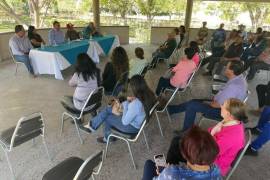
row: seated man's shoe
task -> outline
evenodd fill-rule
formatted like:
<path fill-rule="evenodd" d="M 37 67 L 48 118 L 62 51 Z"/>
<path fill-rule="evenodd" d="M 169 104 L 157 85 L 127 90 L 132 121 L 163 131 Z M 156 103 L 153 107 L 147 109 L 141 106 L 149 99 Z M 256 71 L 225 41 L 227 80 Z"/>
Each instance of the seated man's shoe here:
<path fill-rule="evenodd" d="M 257 151 L 251 148 L 253 147 L 249 146 L 246 151 L 245 154 L 245 155 L 254 156 L 258 156 L 258 151 Z"/>
<path fill-rule="evenodd" d="M 107 142 L 105 138 L 106 137 L 98 137 L 97 140 L 98 143 L 101 143 L 106 144 Z"/>
<path fill-rule="evenodd" d="M 78 123 L 76 124 L 80 124 L 79 125 L 83 123 L 83 121 L 81 119 L 77 120 L 79 119 L 74 120 Z M 73 119 L 72 121 L 71 119 L 71 123 L 74 124 L 75 124 Z"/>
<path fill-rule="evenodd" d="M 91 127 L 91 122 L 90 120 L 90 125 L 88 124 L 83 126 L 81 123 L 79 126 L 79 128 L 84 131 L 88 133 L 92 133 L 96 131 L 96 130 Z"/>

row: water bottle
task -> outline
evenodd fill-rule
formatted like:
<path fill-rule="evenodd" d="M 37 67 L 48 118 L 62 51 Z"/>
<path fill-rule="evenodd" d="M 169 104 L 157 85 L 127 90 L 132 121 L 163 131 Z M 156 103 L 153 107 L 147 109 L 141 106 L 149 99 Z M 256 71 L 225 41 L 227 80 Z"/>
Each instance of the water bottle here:
<path fill-rule="evenodd" d="M 55 40 L 53 40 L 53 46 L 57 46 L 57 44 Z"/>
<path fill-rule="evenodd" d="M 69 37 L 67 40 L 69 45 L 71 42 Z"/>
<path fill-rule="evenodd" d="M 43 43 L 41 43 L 41 49 L 43 50 L 45 48 Z"/>

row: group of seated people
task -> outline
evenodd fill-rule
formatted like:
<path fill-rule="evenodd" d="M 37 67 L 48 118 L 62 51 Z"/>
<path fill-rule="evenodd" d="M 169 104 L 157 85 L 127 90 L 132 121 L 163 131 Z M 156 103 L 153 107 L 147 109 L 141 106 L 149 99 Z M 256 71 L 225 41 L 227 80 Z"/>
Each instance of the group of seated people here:
<path fill-rule="evenodd" d="M 204 59 L 202 65 L 208 64 L 207 69 L 209 70 L 203 75 L 210 75 L 214 74 L 219 75 L 223 75 L 223 68 L 227 64 L 229 60 L 233 60 L 240 61 L 244 63 L 244 67 L 247 72 L 247 80 L 252 80 L 259 69 L 266 70 L 270 70 L 270 61 L 269 40 L 267 40 L 267 32 L 262 30 L 262 28 L 257 28 L 256 33 L 250 33 L 249 36 L 245 30 L 243 25 L 240 25 L 238 30 L 234 29 L 230 32 L 229 36 L 226 39 L 226 32 L 223 28 L 225 24 L 221 24 L 219 28 L 213 33 L 211 41 L 211 47 L 212 55 Z M 215 72 L 212 71 L 215 69 Z"/>
<path fill-rule="evenodd" d="M 30 74 L 34 77 L 36 77 L 34 74 L 33 68 L 31 64 L 31 62 L 29 58 L 29 53 L 32 48 L 40 48 L 41 46 L 46 44 L 46 43 L 42 37 L 37 33 L 37 31 L 34 26 L 29 26 L 28 29 L 28 35 L 26 35 L 25 28 L 21 25 L 16 25 L 15 28 L 15 34 L 10 38 L 9 43 L 9 47 L 16 61 L 24 63 L 28 70 Z M 53 28 L 49 31 L 48 40 L 49 40 L 48 44 L 51 45 L 56 45 L 64 43 L 66 41 L 70 41 L 81 38 L 80 37 L 80 33 L 76 31 L 71 23 L 67 23 L 67 30 L 65 36 L 64 33 L 61 29 L 60 24 L 58 21 L 54 21 L 53 24 Z M 90 22 L 88 26 L 83 29 L 82 36 L 84 39 L 88 39 L 92 36 L 102 36 L 98 31 L 95 26 L 93 22 Z"/>
<path fill-rule="evenodd" d="M 246 41 L 242 25 L 239 31 L 232 31 L 226 43 L 226 34 L 222 23 L 212 36 L 212 55 L 202 60 L 203 64 L 208 63 L 208 74 L 212 74 L 215 64 L 220 62 L 219 72 L 225 66 L 224 75 L 228 81 L 213 98 L 192 99 L 183 103 L 168 106 L 169 115 L 185 112 L 183 129 L 178 128 L 174 131 L 176 135 L 173 139 L 166 160 L 166 167 L 159 167 L 151 160 L 146 161 L 142 180 L 153 179 L 220 179 L 228 174 L 232 164 L 238 153 L 245 145 L 245 131 L 244 124 L 247 120 L 244 101 L 247 97 L 248 87 L 243 72 L 250 67 L 249 78 L 253 66 L 262 61 L 268 51 L 266 47 L 265 35 L 259 29 L 250 45 Z M 181 57 L 178 63 L 170 65 L 169 75 L 165 77 L 160 77 L 155 93 L 150 88 L 144 78 L 140 74 L 148 64 L 145 58 L 143 49 L 138 46 L 135 50 L 136 58 L 130 61 L 125 49 L 120 46 L 114 49 L 111 56 L 111 61 L 106 64 L 103 72 L 99 69 L 90 57 L 85 53 L 79 54 L 75 65 L 75 72 L 69 82 L 69 86 L 76 87 L 73 96 L 64 96 L 61 102 L 65 108 L 70 109 L 81 110 L 91 92 L 103 85 L 106 94 L 116 96 L 124 89 L 123 85 L 127 79 L 131 90 L 131 95 L 123 98 L 115 98 L 97 114 L 93 114 L 86 126 L 80 121 L 80 129 L 92 134 L 103 124 L 103 136 L 96 138 L 99 143 L 106 143 L 112 129 L 116 129 L 123 133 L 132 134 L 137 134 L 144 120 L 148 118 L 150 110 L 156 102 L 158 98 L 166 88 L 185 88 L 190 77 L 200 64 L 200 50 L 198 46 L 204 44 L 208 35 L 208 30 L 204 21 L 196 41 L 191 41 L 184 49 L 185 56 Z M 258 125 L 251 129 L 253 134 L 259 134 L 258 138 L 254 140 L 248 149 L 247 154 L 252 155 L 257 155 L 259 150 L 270 138 L 270 125 L 269 121 L 270 111 L 270 85 L 259 85 L 256 89 L 258 94 L 259 104 L 258 112 L 262 112 Z M 33 72 L 30 62 L 26 60 L 30 49 L 34 46 L 38 46 L 45 43 L 32 27 L 29 39 L 25 36 L 25 30 L 19 25 L 15 27 L 15 34 L 10 40 L 9 44 L 16 59 L 25 58 L 23 61 L 31 73 Z M 151 63 L 156 64 L 159 58 L 165 58 L 171 55 L 175 48 L 184 48 L 185 27 L 181 26 L 168 34 L 168 39 L 153 55 L 153 59 Z M 197 113 L 202 113 L 204 117 L 217 120 L 217 124 L 206 131 L 194 125 Z M 65 39 L 58 22 L 54 22 L 54 27 L 49 34 L 50 43 L 60 43 Z M 83 37 L 88 38 L 93 35 L 100 35 L 91 23 L 83 31 Z M 75 33 L 68 31 L 66 37 L 71 39 L 78 37 Z M 115 87 L 118 81 L 123 81 L 121 86 Z M 69 30 L 73 30 L 73 25 L 69 23 Z M 250 46 L 244 50 L 244 45 Z"/>

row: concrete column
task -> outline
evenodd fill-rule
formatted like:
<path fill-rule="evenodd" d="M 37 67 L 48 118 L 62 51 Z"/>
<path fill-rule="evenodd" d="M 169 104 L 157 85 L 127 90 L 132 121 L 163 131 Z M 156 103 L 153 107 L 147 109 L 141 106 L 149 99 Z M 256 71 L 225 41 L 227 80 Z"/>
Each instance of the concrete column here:
<path fill-rule="evenodd" d="M 185 19 L 185 27 L 188 34 L 187 35 L 187 39 L 189 39 L 189 30 L 192 16 L 193 0 L 187 0 L 186 8 Z M 187 41 L 188 43 L 188 40 Z"/>
<path fill-rule="evenodd" d="M 193 1 L 194 0 L 187 0 L 186 10 L 185 17 L 185 26 L 187 30 L 189 29 L 191 21 L 192 15 Z"/>
<path fill-rule="evenodd" d="M 93 4 L 93 10 L 94 22 L 98 30 L 99 30 L 100 26 L 100 4 L 99 0 L 92 0 Z"/>

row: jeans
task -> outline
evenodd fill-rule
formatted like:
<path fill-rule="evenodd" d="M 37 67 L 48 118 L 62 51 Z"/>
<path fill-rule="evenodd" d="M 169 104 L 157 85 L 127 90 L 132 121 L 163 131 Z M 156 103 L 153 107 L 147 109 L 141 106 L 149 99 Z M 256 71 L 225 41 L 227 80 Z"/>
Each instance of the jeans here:
<path fill-rule="evenodd" d="M 212 72 L 215 66 L 215 64 L 219 62 L 221 57 L 212 57 L 211 59 L 210 57 L 209 63 L 207 67 L 207 69 L 211 72 Z"/>
<path fill-rule="evenodd" d="M 247 77 L 248 80 L 252 80 L 259 69 L 260 70 L 270 70 L 270 65 L 262 61 L 255 61 L 250 65 L 250 69 L 248 74 Z"/>
<path fill-rule="evenodd" d="M 170 79 L 167 79 L 163 77 L 160 77 L 156 90 L 156 92 L 155 90 L 157 96 L 159 96 L 161 92 L 162 92 L 167 88 L 174 88 L 170 83 Z"/>
<path fill-rule="evenodd" d="M 194 123 L 196 117 L 196 113 L 198 112 L 202 113 L 208 118 L 209 118 L 217 120 L 221 119 L 220 112 L 221 112 L 220 108 L 214 108 L 210 106 L 210 105 L 203 102 L 203 100 L 199 99 L 194 99 L 187 102 L 177 105 L 172 105 L 168 106 L 169 115 L 170 114 L 171 114 L 183 112 L 185 111 L 184 125 L 182 131 L 184 131 L 190 128 Z"/>
<path fill-rule="evenodd" d="M 122 122 L 122 116 L 117 116 L 112 113 L 112 109 L 111 106 L 107 106 L 109 107 L 104 108 L 99 114 L 92 119 L 90 124 L 88 125 L 90 126 L 94 129 L 96 130 L 97 129 L 104 123 L 104 136 L 106 140 L 111 133 L 111 129 L 114 128 L 120 131 L 121 132 L 129 134 L 134 134 L 138 133 L 139 129 L 136 128 L 131 125 L 123 125 Z"/>
<path fill-rule="evenodd" d="M 154 65 L 155 66 L 159 58 L 162 58 L 160 59 L 164 58 L 168 58 L 165 54 L 165 53 L 159 50 L 155 51 L 152 55 L 153 59 L 151 63 L 151 65 Z"/>
<path fill-rule="evenodd" d="M 24 63 L 28 70 L 31 74 L 35 74 L 34 73 L 30 60 L 28 55 L 14 55 L 14 57 L 16 61 Z"/>
<path fill-rule="evenodd" d="M 260 149 L 264 144 L 270 140 L 270 120 L 269 122 L 270 114 L 270 108 L 269 106 L 265 108 L 264 109 L 262 113 L 257 126 L 255 127 L 262 132 L 260 134 L 251 144 L 252 149 L 256 150 L 256 151 Z"/>
<path fill-rule="evenodd" d="M 152 161 L 152 160 L 148 160 L 145 162 L 143 175 L 142 180 L 152 180 L 156 175 L 157 177 L 156 168 L 155 162 Z"/>
<path fill-rule="evenodd" d="M 261 108 L 266 105 L 270 105 L 270 87 L 267 86 L 269 85 L 266 85 L 260 84 L 256 86 L 256 90 L 258 98 L 258 104 L 259 108 Z"/>

